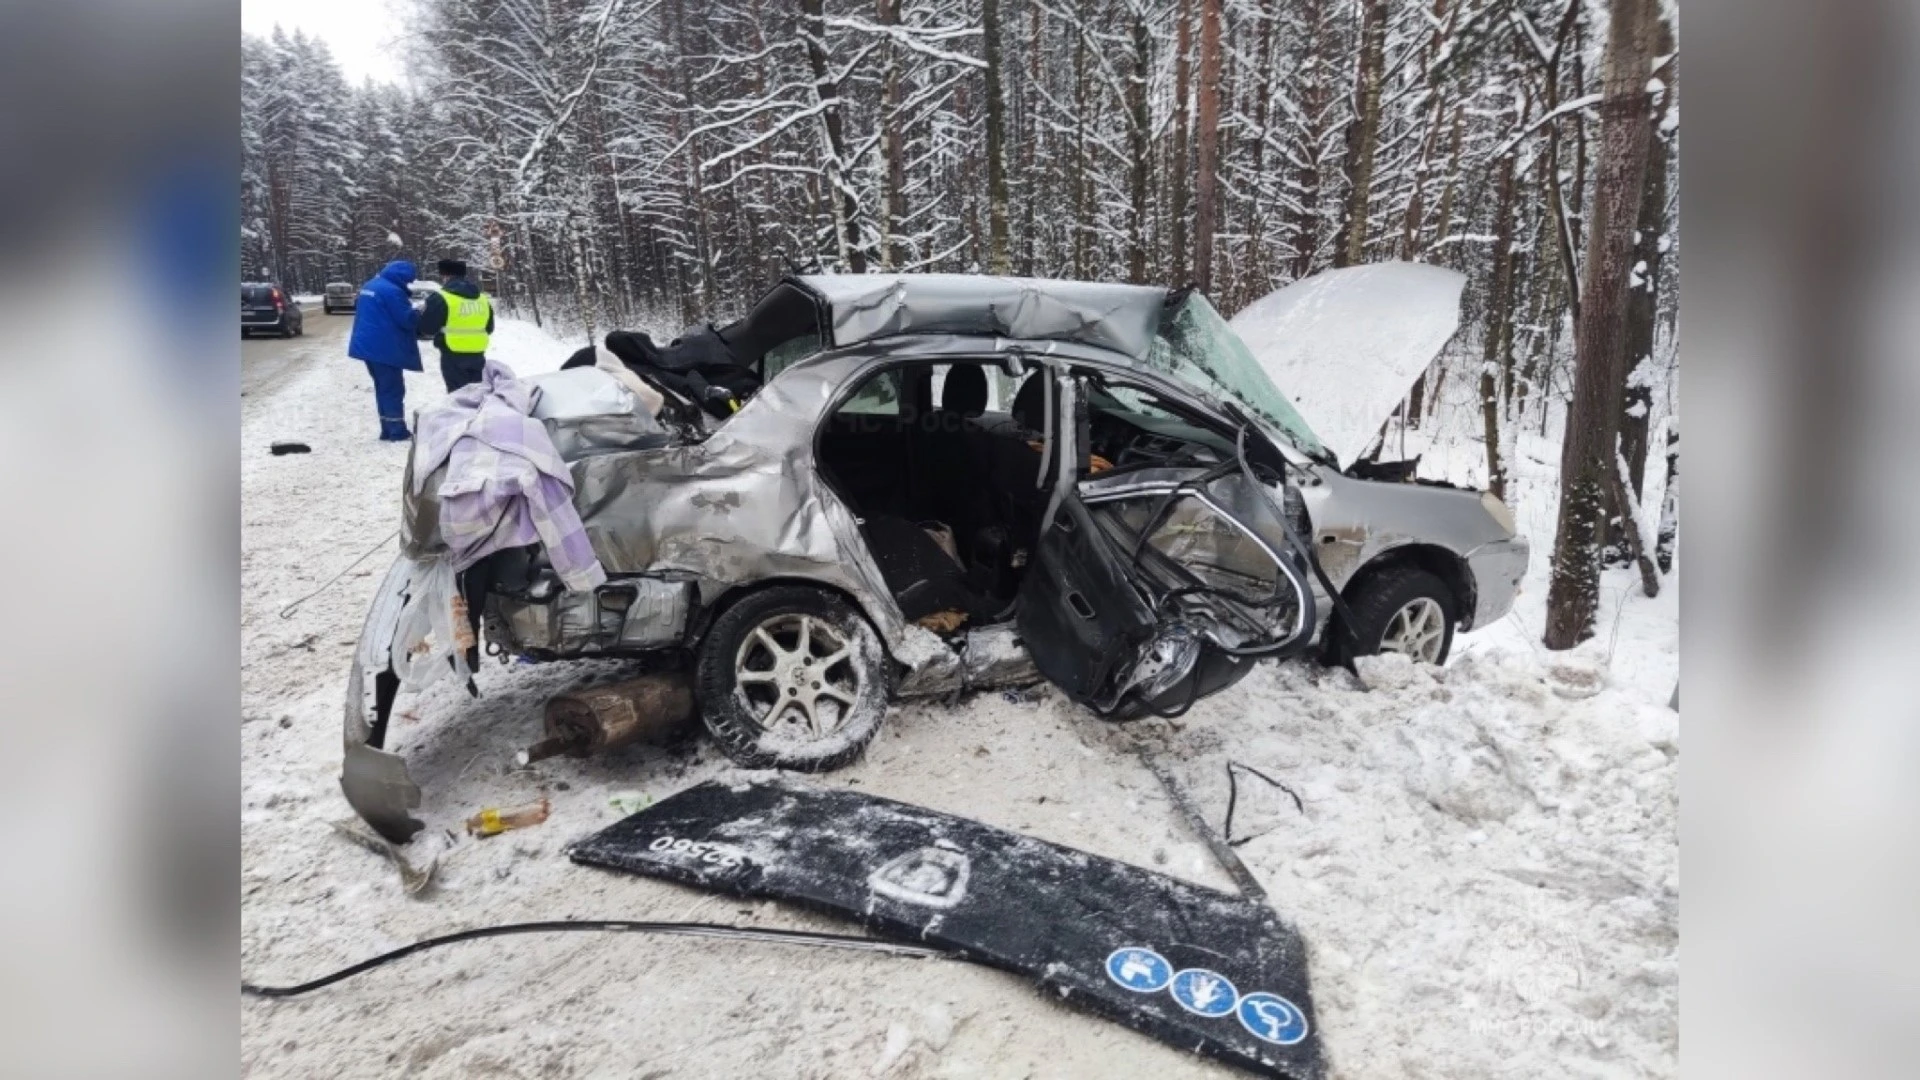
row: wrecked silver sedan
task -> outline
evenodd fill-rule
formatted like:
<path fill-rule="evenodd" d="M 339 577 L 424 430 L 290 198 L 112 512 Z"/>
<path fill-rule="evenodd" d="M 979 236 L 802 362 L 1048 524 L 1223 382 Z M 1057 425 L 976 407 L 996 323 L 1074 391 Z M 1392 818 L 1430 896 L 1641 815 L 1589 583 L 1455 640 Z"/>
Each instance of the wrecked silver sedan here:
<path fill-rule="evenodd" d="M 1430 662 L 1444 661 L 1455 629 L 1485 625 L 1509 609 L 1528 551 L 1497 499 L 1444 486 L 1356 479 L 1269 377 L 1263 363 L 1199 293 L 1155 287 L 946 275 L 825 275 L 787 278 L 739 322 L 703 331 L 732 364 L 753 374 L 746 391 L 700 400 L 712 389 L 638 366 L 624 389 L 600 369 L 534 377 L 549 407 L 536 411 L 572 476 L 572 499 L 607 581 L 589 590 L 566 589 L 540 544 L 497 551 L 449 581 L 432 484 L 408 484 L 401 557 L 380 588 L 357 650 L 347 689 L 343 789 L 356 811 L 392 840 L 410 839 L 421 795 L 387 736 L 396 693 L 492 654 L 536 659 L 651 656 L 690 679 L 696 709 L 714 740 L 741 766 L 824 771 L 852 761 L 873 738 L 892 699 L 1046 680 L 1102 716 L 1173 715 L 1241 678 L 1259 658 L 1396 649 Z M 452 587 L 458 626 L 416 618 L 417 596 Z M 1454 274 L 1409 303 L 1444 311 L 1448 336 L 1458 315 Z M 1418 334 L 1399 345 L 1396 362 L 1426 364 L 1445 341 Z M 1406 267 L 1428 285 L 1449 271 Z M 1309 310 L 1328 311 L 1328 296 L 1309 291 Z"/>

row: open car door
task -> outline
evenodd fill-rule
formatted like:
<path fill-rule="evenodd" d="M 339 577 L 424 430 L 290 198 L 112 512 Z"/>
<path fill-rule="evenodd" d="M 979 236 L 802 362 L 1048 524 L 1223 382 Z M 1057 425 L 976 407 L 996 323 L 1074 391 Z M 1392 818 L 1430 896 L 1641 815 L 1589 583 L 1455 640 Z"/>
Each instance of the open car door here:
<path fill-rule="evenodd" d="M 1080 478 L 1085 457 L 1082 395 L 1072 379 L 1059 380 L 1057 437 L 1055 488 L 1018 599 L 1017 626 L 1038 671 L 1074 699 L 1103 715 L 1176 714 L 1201 697 L 1224 688 L 1245 675 L 1256 658 L 1297 653 L 1310 642 L 1315 624 L 1314 599 L 1275 490 L 1237 459 L 1216 465 L 1156 466 Z"/>

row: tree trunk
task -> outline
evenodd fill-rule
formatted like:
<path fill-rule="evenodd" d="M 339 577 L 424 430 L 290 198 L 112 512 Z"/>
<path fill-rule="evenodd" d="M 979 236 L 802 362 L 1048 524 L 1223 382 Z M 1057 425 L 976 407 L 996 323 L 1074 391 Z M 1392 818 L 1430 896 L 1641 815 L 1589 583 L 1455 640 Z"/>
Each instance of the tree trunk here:
<path fill-rule="evenodd" d="M 575 280 L 575 296 L 579 317 L 584 324 L 585 340 L 590 345 L 595 341 L 594 305 L 589 292 L 589 281 L 588 258 L 584 239 L 578 219 L 569 213 L 567 220 L 567 230 L 571 235 L 573 252 L 573 276 Z"/>
<path fill-rule="evenodd" d="M 1271 278 L 1266 269 L 1265 218 L 1265 199 L 1261 197 L 1266 176 L 1266 150 L 1270 135 L 1271 103 L 1274 94 L 1272 55 L 1278 20 L 1278 0 L 1260 0 L 1259 49 L 1253 72 L 1247 77 L 1254 103 L 1252 142 L 1252 159 L 1248 173 L 1255 187 L 1246 201 L 1245 232 L 1245 255 L 1233 306 L 1242 307 L 1268 290 Z"/>
<path fill-rule="evenodd" d="M 1151 75 L 1150 37 L 1143 6 L 1135 10 L 1132 30 L 1133 60 L 1127 83 L 1129 126 L 1131 208 L 1128 269 L 1130 281 L 1139 285 L 1147 282 L 1147 227 L 1149 200 L 1151 119 L 1148 106 L 1147 82 Z"/>
<path fill-rule="evenodd" d="M 1042 47 L 1043 7 L 1036 3 L 1029 10 L 1026 77 L 1022 95 L 1022 119 L 1016 126 L 1022 149 L 1022 196 L 1021 275 L 1030 277 L 1036 275 L 1037 207 L 1040 201 L 1039 176 L 1036 162 L 1041 159 L 1039 126 L 1034 120 L 1037 108 L 1035 87 L 1039 84 Z"/>
<path fill-rule="evenodd" d="M 986 144 L 989 209 L 989 273 L 1001 275 L 1011 274 L 1011 266 L 1008 251 L 1007 187 L 1005 171 L 1005 110 L 1003 96 L 1002 48 L 1000 16 L 1000 0 L 983 0 L 983 32 L 985 40 Z"/>
<path fill-rule="evenodd" d="M 1452 221 L 1458 188 L 1464 123 L 1464 107 L 1456 105 L 1453 112 L 1447 177 L 1436 212 L 1436 228 L 1442 239 L 1452 236 Z M 1442 259 L 1457 265 L 1462 257 L 1462 245 L 1453 244 L 1445 248 Z"/>
<path fill-rule="evenodd" d="M 1306 116 L 1301 147 L 1302 170 L 1300 179 L 1298 205 L 1289 218 L 1294 258 L 1292 273 L 1297 280 L 1312 273 L 1318 253 L 1320 230 L 1320 208 L 1323 179 L 1320 161 L 1329 96 L 1327 74 L 1331 67 L 1336 46 L 1325 28 L 1324 0 L 1309 0 L 1304 18 L 1311 24 L 1310 69 L 1303 77 L 1302 100 Z"/>
<path fill-rule="evenodd" d="M 1501 448 L 1501 430 L 1511 364 L 1512 303 L 1515 165 L 1513 154 L 1508 152 L 1497 162 L 1495 232 L 1492 256 L 1492 280 L 1488 293 L 1485 327 L 1483 333 L 1483 354 L 1479 387 L 1488 471 L 1487 490 L 1504 501 L 1507 496 L 1507 478 Z"/>
<path fill-rule="evenodd" d="M 1628 304 L 1627 342 L 1623 374 L 1626 378 L 1621 434 L 1632 492 L 1637 499 L 1643 492 L 1652 402 L 1651 361 L 1655 343 L 1660 269 L 1664 253 L 1669 144 L 1660 131 L 1672 100 L 1671 88 L 1662 93 L 1649 121 L 1650 135 L 1646 180 L 1637 219 L 1637 238 L 1634 255 L 1637 283 L 1633 285 Z M 1655 31 L 1654 56 L 1664 55 L 1673 51 L 1673 30 L 1665 20 L 1659 20 Z"/>
<path fill-rule="evenodd" d="M 1676 427 L 1669 427 L 1666 442 L 1666 478 L 1665 491 L 1656 537 L 1656 558 L 1659 569 L 1663 573 L 1671 571 L 1674 548 L 1677 541 L 1678 518 L 1680 437 Z"/>
<path fill-rule="evenodd" d="M 1443 127 L 1442 118 L 1447 109 L 1446 85 L 1438 78 L 1434 64 L 1446 39 L 1451 36 L 1458 17 L 1458 8 L 1450 9 L 1447 0 L 1436 0 L 1432 18 L 1446 21 L 1435 26 L 1421 54 L 1422 80 L 1426 85 L 1429 97 L 1424 122 L 1426 129 L 1412 180 L 1413 188 L 1404 214 L 1401 249 L 1403 259 L 1416 260 L 1424 248 L 1424 223 L 1426 188 Z"/>
<path fill-rule="evenodd" d="M 1356 114 L 1348 129 L 1345 171 L 1349 182 L 1348 196 L 1342 219 L 1341 236 L 1335 255 L 1336 267 L 1364 263 L 1377 139 L 1380 121 L 1387 5 L 1386 0 L 1364 0 L 1359 65 L 1356 80 Z"/>
<path fill-rule="evenodd" d="M 1611 475 L 1611 482 L 1607 485 L 1612 501 L 1624 523 L 1621 542 L 1627 564 L 1637 567 L 1640 573 L 1644 595 L 1650 598 L 1658 596 L 1660 589 L 1660 577 L 1653 560 L 1643 548 L 1642 536 L 1634 509 L 1636 504 L 1626 490 L 1625 483 L 1617 468 Z"/>
<path fill-rule="evenodd" d="M 1173 262 L 1171 283 L 1177 286 L 1189 281 L 1187 222 L 1190 162 L 1189 109 L 1191 78 L 1191 0 L 1178 0 L 1176 11 L 1177 24 L 1173 116 L 1173 141 L 1169 170 L 1172 189 L 1169 208 Z"/>
<path fill-rule="evenodd" d="M 826 27 L 822 0 L 798 0 L 806 25 L 806 52 L 816 97 L 821 105 L 822 130 L 827 160 L 826 176 L 829 188 L 826 196 L 834 214 L 840 259 L 852 273 L 864 273 L 867 269 L 866 251 L 862 248 L 858 204 L 853 191 L 844 131 L 845 122 L 840 107 L 840 85 L 830 76 L 825 49 Z"/>
<path fill-rule="evenodd" d="M 1197 144 L 1194 279 L 1202 293 L 1211 293 L 1214 243 L 1219 221 L 1219 137 L 1221 50 L 1221 0 L 1200 0 L 1201 29 L 1199 58 L 1200 74 L 1197 98 Z"/>
<path fill-rule="evenodd" d="M 1072 165 L 1070 170 L 1072 200 L 1070 252 L 1071 273 L 1075 279 L 1084 280 L 1091 276 L 1089 267 L 1090 243 L 1093 232 L 1090 209 L 1093 181 L 1090 175 L 1087 132 L 1088 94 L 1087 35 L 1076 32 L 1073 56 L 1072 74 L 1074 83 L 1073 104 L 1074 135 Z"/>
<path fill-rule="evenodd" d="M 899 47 L 891 42 L 887 45 L 888 59 L 884 80 L 882 111 L 882 136 L 885 165 L 885 196 L 880 202 L 880 261 L 882 270 L 896 270 L 906 259 L 905 251 L 898 244 L 894 231 L 905 214 L 905 154 L 900 126 L 900 65 Z M 883 27 L 900 25 L 899 0 L 877 0 L 876 18 Z"/>
<path fill-rule="evenodd" d="M 1546 154 L 1548 211 L 1552 219 L 1571 317 L 1578 323 L 1580 287 L 1575 225 L 1570 216 L 1578 214 L 1577 200 L 1584 185 L 1584 150 L 1574 189 L 1575 206 L 1569 211 L 1560 180 L 1560 123 L 1556 121 L 1548 125 Z M 1557 29 L 1553 50 L 1545 64 L 1544 110 L 1551 114 L 1560 105 L 1559 68 L 1569 36 L 1576 27 L 1580 4 L 1569 3 Z M 1575 95 L 1580 93 L 1583 69 L 1575 57 Z M 1577 115 L 1572 121 L 1580 124 Z"/>
<path fill-rule="evenodd" d="M 1544 643 L 1551 649 L 1567 649 L 1592 636 L 1599 595 L 1599 550 L 1609 479 L 1615 474 L 1629 279 L 1632 263 L 1633 235 L 1643 190 L 1648 148 L 1645 94 L 1654 20 L 1652 0 L 1616 0 L 1611 10 L 1599 152 L 1580 317 L 1576 329 L 1576 367 L 1562 453 L 1561 497 L 1553 557 Z"/>

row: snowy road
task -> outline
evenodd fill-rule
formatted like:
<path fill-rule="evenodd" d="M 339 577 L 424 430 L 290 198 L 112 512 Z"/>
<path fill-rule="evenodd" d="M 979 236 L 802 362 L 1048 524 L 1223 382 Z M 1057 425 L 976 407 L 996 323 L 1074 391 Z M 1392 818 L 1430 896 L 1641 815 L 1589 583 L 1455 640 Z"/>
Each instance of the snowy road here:
<path fill-rule="evenodd" d="M 272 392 L 291 374 L 321 356 L 336 357 L 343 355 L 352 318 L 345 315 L 327 316 L 319 304 L 302 304 L 303 332 L 301 336 L 287 339 L 257 335 L 243 336 L 241 347 L 241 383 L 243 398 Z"/>
<path fill-rule="evenodd" d="M 1255 837 L 1238 849 L 1309 943 L 1321 1025 L 1335 1076 L 1675 1076 L 1678 1044 L 1678 719 L 1666 709 L 1677 606 L 1610 592 L 1610 639 L 1578 654 L 1549 657 L 1530 644 L 1544 588 L 1535 577 L 1514 623 L 1462 640 L 1475 646 L 1438 674 L 1390 663 L 1366 666 L 1367 688 L 1340 672 L 1266 666 L 1178 722 L 1107 726 L 1052 694 L 897 708 L 863 761 L 819 780 L 931 806 L 1226 889 L 1228 884 L 1132 751 L 1136 739 L 1163 748 L 1216 823 L 1224 812 L 1229 759 L 1286 782 L 1301 802 L 1243 780 L 1235 834 Z M 397 706 L 394 735 L 427 795 L 415 857 L 440 856 L 436 888 L 410 900 L 385 861 L 336 837 L 328 823 L 351 815 L 337 788 L 343 677 L 368 597 L 390 558 L 390 545 L 283 620 L 278 610 L 322 584 L 395 529 L 403 448 L 376 443 L 370 385 L 334 340 L 350 320 L 313 316 L 306 339 L 278 342 L 242 406 L 243 973 L 255 982 L 295 982 L 420 937 L 502 921 L 567 918 L 679 919 L 844 930 L 835 920 L 571 865 L 566 844 L 617 819 L 611 793 L 665 794 L 732 769 L 707 742 L 515 768 L 512 753 L 534 738 L 543 701 L 563 685 L 620 677 L 621 664 L 483 665 L 476 702 L 446 683 Z M 1019 978 L 966 965 L 799 951 L 761 944 L 568 935 L 478 942 L 422 955 L 298 1000 L 242 1002 L 242 1067 L 247 1076 L 1225 1076 L 1227 1070 L 1041 997 Z M 485 841 L 465 838 L 458 822 L 471 812 L 546 797 L 554 804 L 546 824 Z M 554 368 L 569 350 L 522 323 L 503 322 L 497 353 L 520 371 Z M 408 380 L 410 406 L 441 392 L 433 360 Z M 310 455 L 269 457 L 274 439 L 307 441 Z M 1551 520 L 1551 507 L 1522 506 L 1521 521 Z"/>

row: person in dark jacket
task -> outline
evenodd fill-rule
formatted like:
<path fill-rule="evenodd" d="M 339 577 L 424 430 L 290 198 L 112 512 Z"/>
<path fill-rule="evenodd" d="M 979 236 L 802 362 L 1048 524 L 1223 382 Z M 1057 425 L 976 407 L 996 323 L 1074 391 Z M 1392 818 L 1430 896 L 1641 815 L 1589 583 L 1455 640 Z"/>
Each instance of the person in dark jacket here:
<path fill-rule="evenodd" d="M 411 305 L 408 287 L 415 279 L 415 265 L 403 259 L 391 262 L 361 287 L 356 299 L 355 316 L 348 347 L 349 356 L 365 363 L 373 380 L 380 423 L 380 438 L 384 441 L 403 441 L 410 438 L 404 405 L 404 370 L 422 371 L 416 332 L 417 317 Z"/>
<path fill-rule="evenodd" d="M 436 264 L 441 280 L 441 291 L 429 296 L 420 315 L 419 332 L 421 336 L 432 334 L 441 359 L 441 369 L 448 392 L 479 381 L 486 361 L 485 352 L 494 328 L 494 318 L 490 300 L 467 276 L 467 265 L 460 259 L 442 259 Z"/>

